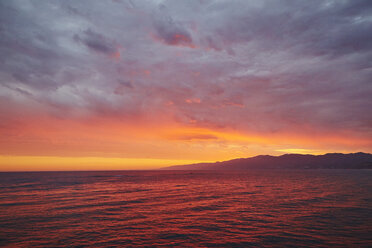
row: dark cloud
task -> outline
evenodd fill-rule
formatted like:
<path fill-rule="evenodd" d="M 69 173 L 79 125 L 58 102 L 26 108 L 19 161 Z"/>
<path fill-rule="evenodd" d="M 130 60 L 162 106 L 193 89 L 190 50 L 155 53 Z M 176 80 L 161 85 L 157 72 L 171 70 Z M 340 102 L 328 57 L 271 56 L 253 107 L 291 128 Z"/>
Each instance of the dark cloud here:
<path fill-rule="evenodd" d="M 101 34 L 95 32 L 90 29 L 84 31 L 81 35 L 78 34 L 74 35 L 74 40 L 78 42 L 82 42 L 84 44 L 90 49 L 97 52 L 102 53 L 109 55 L 115 54 L 117 52 L 116 48 L 115 43 L 110 41 L 105 37 Z"/>
<path fill-rule="evenodd" d="M 187 30 L 181 23 L 175 21 L 168 13 L 166 6 L 160 4 L 159 11 L 160 12 L 156 12 L 154 24 L 157 36 L 153 37 L 159 39 L 165 43 L 169 45 L 173 45 L 177 46 L 178 45 L 185 46 L 194 47 L 191 35 Z"/>
<path fill-rule="evenodd" d="M 114 93 L 119 95 L 123 95 L 127 93 L 127 91 L 132 89 L 134 88 L 132 83 L 130 81 L 118 80 L 118 86 L 115 88 Z"/>
<path fill-rule="evenodd" d="M 350 0 L 343 2 L 339 3 L 336 1 L 332 2 L 335 6 L 335 10 L 339 12 L 340 15 L 359 16 L 365 16 L 367 17 L 372 14 L 372 5 L 371 1 L 365 0 L 356 0 L 352 1 Z"/>

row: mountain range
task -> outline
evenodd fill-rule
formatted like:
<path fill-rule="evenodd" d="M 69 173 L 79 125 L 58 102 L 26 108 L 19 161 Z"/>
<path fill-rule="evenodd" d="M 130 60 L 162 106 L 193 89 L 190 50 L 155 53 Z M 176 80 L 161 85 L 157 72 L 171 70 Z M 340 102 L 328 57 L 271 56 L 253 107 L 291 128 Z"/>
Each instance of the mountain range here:
<path fill-rule="evenodd" d="M 182 165 L 178 165 L 162 168 L 164 170 L 237 170 L 260 169 L 372 169 L 372 154 L 359 152 L 360 153 L 341 154 L 343 153 L 329 153 L 322 155 L 286 154 L 279 156 L 261 155 L 248 158 L 240 158 L 226 161 L 211 163 L 202 163 Z"/>

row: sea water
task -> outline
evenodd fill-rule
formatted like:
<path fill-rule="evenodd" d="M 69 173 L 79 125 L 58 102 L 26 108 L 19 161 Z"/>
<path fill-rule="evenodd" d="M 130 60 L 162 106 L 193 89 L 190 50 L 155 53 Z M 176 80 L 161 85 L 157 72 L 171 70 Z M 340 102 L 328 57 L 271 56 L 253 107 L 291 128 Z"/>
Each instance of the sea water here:
<path fill-rule="evenodd" d="M 0 246 L 7 247 L 260 247 L 372 247 L 372 170 L 294 170 L 280 171 L 258 170 L 253 171 L 143 171 L 79 172 L 46 172 L 0 173 Z"/>

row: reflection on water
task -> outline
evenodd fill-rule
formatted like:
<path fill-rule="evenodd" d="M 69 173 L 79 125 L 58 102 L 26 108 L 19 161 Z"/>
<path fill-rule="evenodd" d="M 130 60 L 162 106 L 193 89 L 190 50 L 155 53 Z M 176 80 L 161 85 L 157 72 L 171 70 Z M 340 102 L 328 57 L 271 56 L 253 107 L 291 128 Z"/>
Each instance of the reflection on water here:
<path fill-rule="evenodd" d="M 55 172 L 33 173 L 0 173 L 0 246 L 11 247 L 67 247 L 149 246 L 247 247 L 372 247 L 372 170 L 319 170 L 317 171 L 260 171 L 238 172 L 137 171 L 127 172 Z"/>

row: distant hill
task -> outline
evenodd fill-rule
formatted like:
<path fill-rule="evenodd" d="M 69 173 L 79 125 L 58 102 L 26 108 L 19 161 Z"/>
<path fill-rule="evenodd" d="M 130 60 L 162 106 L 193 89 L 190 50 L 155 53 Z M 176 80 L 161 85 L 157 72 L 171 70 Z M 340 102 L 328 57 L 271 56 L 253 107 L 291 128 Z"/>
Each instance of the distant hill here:
<path fill-rule="evenodd" d="M 178 165 L 162 168 L 164 170 L 237 170 L 260 169 L 372 169 L 372 154 L 359 152 L 360 153 L 341 154 L 343 153 L 330 153 L 323 155 L 313 155 L 291 154 L 287 154 L 279 156 L 261 155 L 255 157 L 234 159 L 227 161 L 211 163 L 203 163 L 183 165 Z"/>

